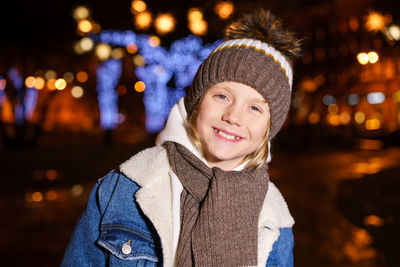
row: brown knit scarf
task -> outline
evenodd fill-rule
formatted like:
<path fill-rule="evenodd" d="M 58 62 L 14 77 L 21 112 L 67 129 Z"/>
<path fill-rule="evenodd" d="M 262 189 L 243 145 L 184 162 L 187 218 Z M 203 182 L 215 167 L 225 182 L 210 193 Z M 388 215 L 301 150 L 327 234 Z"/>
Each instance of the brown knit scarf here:
<path fill-rule="evenodd" d="M 167 150 L 172 168 L 180 180 L 183 186 L 183 191 L 181 195 L 181 229 L 177 252 L 177 266 L 257 266 L 258 219 L 268 187 L 269 178 L 266 164 L 260 169 L 245 169 L 241 171 L 224 171 L 216 167 L 210 168 L 182 145 L 167 141 L 164 146 Z"/>

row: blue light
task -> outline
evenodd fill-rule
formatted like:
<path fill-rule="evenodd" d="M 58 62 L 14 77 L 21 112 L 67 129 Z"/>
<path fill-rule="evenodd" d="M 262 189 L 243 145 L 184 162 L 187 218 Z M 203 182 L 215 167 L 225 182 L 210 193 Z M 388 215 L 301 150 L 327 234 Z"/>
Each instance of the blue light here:
<path fill-rule="evenodd" d="M 25 115 L 25 119 L 29 120 L 30 119 L 32 118 L 33 113 L 36 106 L 38 93 L 36 89 L 34 88 L 26 88 L 25 94 L 24 97 L 24 103 Z"/>
<path fill-rule="evenodd" d="M 8 75 L 12 81 L 14 86 L 17 90 L 21 90 L 23 86 L 23 80 L 20 74 L 17 69 L 13 68 L 10 68 L 8 71 Z"/>
<path fill-rule="evenodd" d="M 126 46 L 131 43 L 135 43 L 138 47 L 139 54 L 143 57 L 146 65 L 135 68 L 135 73 L 138 78 L 146 84 L 143 101 L 145 106 L 146 116 L 146 129 L 150 132 L 154 133 L 160 131 L 163 127 L 166 119 L 171 108 L 177 101 L 177 100 L 185 95 L 184 88 L 190 85 L 198 68 L 201 63 L 222 40 L 209 44 L 203 46 L 202 39 L 193 35 L 188 36 L 172 43 L 169 51 L 161 46 L 154 47 L 149 44 L 149 35 L 141 34 L 138 35 L 131 31 L 114 31 L 108 30 L 102 32 L 98 35 L 91 36 L 95 41 L 106 43 L 113 46 Z M 117 105 L 117 95 L 114 90 L 121 74 L 121 70 L 114 67 L 111 71 L 110 67 L 105 67 L 110 60 L 103 63 L 102 67 L 97 71 L 98 81 L 99 102 L 101 113 L 101 123 L 103 128 L 112 129 L 116 127 L 118 110 Z M 103 75 L 107 77 L 98 77 Z"/>
<path fill-rule="evenodd" d="M 118 123 L 118 94 L 115 89 L 117 85 L 122 72 L 122 64 L 121 60 L 111 59 L 101 64 L 97 69 L 97 87 L 98 99 L 100 111 L 100 123 L 102 128 L 108 130 L 117 128 Z"/>

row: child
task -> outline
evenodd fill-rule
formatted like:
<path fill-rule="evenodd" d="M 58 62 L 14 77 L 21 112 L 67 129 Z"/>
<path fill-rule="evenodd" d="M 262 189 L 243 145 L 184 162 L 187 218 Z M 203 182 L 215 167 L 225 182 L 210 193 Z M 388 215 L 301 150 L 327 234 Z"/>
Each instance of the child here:
<path fill-rule="evenodd" d="M 201 65 L 186 96 L 172 108 L 165 128 L 158 136 L 155 147 L 144 150 L 131 158 L 98 182 L 89 198 L 88 205 L 79 222 L 64 256 L 63 266 L 293 266 L 293 237 L 291 228 L 294 223 L 283 198 L 277 188 L 269 180 L 266 164 L 269 160 L 269 142 L 277 133 L 284 122 L 290 106 L 292 78 L 292 65 L 290 59 L 299 55 L 300 44 L 291 33 L 283 30 L 280 21 L 267 11 L 262 10 L 250 15 L 244 16 L 243 20 L 227 29 L 227 40 L 218 46 Z"/>

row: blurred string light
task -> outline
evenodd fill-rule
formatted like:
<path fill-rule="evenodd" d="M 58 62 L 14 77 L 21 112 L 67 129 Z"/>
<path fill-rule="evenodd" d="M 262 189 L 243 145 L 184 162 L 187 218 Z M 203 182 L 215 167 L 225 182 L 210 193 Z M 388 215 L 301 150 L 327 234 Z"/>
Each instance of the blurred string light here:
<path fill-rule="evenodd" d="M 222 19 L 226 19 L 229 18 L 234 11 L 234 6 L 233 2 L 229 1 L 221 1 L 217 3 L 214 9 L 215 13 Z"/>
<path fill-rule="evenodd" d="M 118 123 L 118 94 L 115 89 L 117 85 L 122 72 L 122 64 L 121 60 L 114 59 L 110 59 L 102 63 L 97 69 L 97 84 L 96 88 L 97 92 L 99 105 L 100 109 L 100 123 L 102 128 L 108 130 L 116 128 Z"/>
<path fill-rule="evenodd" d="M 157 33 L 162 35 L 173 31 L 175 27 L 176 21 L 172 14 L 168 13 L 164 13 L 164 14 L 158 14 L 154 22 L 155 30 L 156 28 Z"/>
<path fill-rule="evenodd" d="M 368 103 L 373 104 L 380 104 L 384 102 L 385 101 L 385 97 L 384 93 L 380 92 L 375 92 L 367 94 L 367 99 Z"/>

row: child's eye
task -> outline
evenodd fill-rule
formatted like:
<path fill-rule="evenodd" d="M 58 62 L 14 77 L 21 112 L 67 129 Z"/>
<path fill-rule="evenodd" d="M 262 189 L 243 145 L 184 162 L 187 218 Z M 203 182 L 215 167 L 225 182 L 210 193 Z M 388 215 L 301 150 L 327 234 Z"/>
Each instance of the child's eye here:
<path fill-rule="evenodd" d="M 222 94 L 217 94 L 216 97 L 219 99 L 224 100 L 228 99 L 226 98 L 228 97 Z"/>
<path fill-rule="evenodd" d="M 252 106 L 249 108 L 253 111 L 257 111 L 256 112 L 262 113 L 262 110 L 256 106 Z"/>

